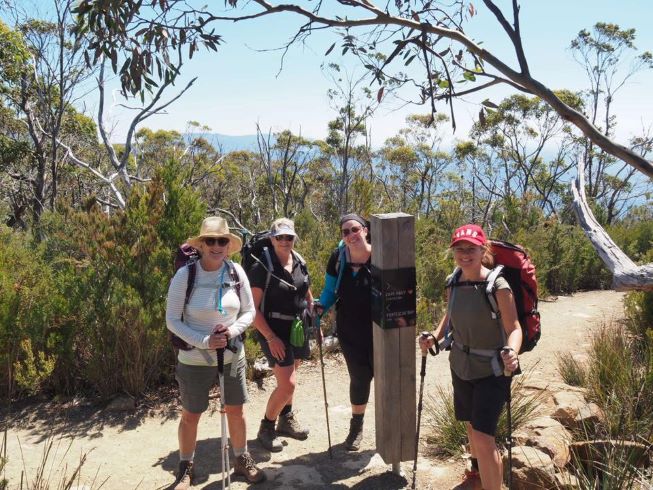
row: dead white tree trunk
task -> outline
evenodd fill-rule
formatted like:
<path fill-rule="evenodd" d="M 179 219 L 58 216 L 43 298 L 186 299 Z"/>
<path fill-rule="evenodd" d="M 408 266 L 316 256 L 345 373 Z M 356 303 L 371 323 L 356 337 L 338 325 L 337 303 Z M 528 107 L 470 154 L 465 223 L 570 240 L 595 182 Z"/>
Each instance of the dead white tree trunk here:
<path fill-rule="evenodd" d="M 573 208 L 580 225 L 605 264 L 613 275 L 613 288 L 619 291 L 636 290 L 653 291 L 653 264 L 646 264 L 639 266 L 632 261 L 619 247 L 597 221 L 592 212 L 586 199 L 584 177 L 584 167 L 583 158 L 578 158 L 578 174 L 571 187 L 573 198 Z"/>

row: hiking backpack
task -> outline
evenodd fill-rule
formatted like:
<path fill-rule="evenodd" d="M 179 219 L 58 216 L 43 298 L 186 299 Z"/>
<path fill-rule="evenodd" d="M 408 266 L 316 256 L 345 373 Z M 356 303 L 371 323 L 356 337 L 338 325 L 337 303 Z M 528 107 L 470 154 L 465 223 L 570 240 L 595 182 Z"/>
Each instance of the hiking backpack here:
<path fill-rule="evenodd" d="M 526 251 L 520 246 L 498 240 L 489 240 L 495 262 L 495 266 L 484 281 L 486 295 L 492 312 L 492 319 L 499 319 L 501 316 L 496 299 L 496 279 L 500 276 L 504 277 L 509 284 L 514 297 L 518 318 L 522 331 L 523 339 L 519 354 L 530 351 L 536 346 L 541 334 L 540 314 L 537 309 L 538 304 L 537 285 L 535 267 Z M 447 282 L 447 287 L 456 286 L 458 278 L 461 272 L 457 267 Z"/>
<path fill-rule="evenodd" d="M 295 286 L 286 282 L 285 280 L 273 274 L 274 267 L 272 260 L 272 255 L 274 252 L 269 230 L 253 234 L 246 243 L 242 246 L 241 253 L 241 264 L 245 272 L 249 272 L 256 263 L 260 263 L 267 272 L 266 280 L 259 309 L 265 315 L 265 303 L 267 290 L 273 276 L 290 287 L 295 289 Z M 292 250 L 293 258 L 299 262 L 302 272 L 307 279 L 309 275 L 305 260 L 299 253 L 294 250 Z"/>
<path fill-rule="evenodd" d="M 184 302 L 184 310 L 191 297 L 195 281 L 197 270 L 197 262 L 199 259 L 199 251 L 185 242 L 178 248 L 174 262 L 174 270 L 175 274 L 181 267 L 188 266 L 188 277 Z M 239 298 L 240 298 L 241 282 L 233 263 L 230 260 L 224 259 L 229 269 L 230 285 L 233 285 Z M 188 351 L 195 348 L 169 330 L 170 341 L 175 349 Z M 183 311 L 182 313 L 182 321 L 183 319 Z"/>

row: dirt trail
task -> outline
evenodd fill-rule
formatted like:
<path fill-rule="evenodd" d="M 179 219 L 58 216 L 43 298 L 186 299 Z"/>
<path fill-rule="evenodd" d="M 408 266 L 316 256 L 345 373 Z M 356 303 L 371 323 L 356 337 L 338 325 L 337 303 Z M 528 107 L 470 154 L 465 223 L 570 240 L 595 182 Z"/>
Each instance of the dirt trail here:
<path fill-rule="evenodd" d="M 102 482 L 105 489 L 146 489 L 164 488 L 172 482 L 177 462 L 177 402 L 172 396 L 170 403 L 153 411 L 140 406 L 136 413 L 112 413 L 79 403 L 56 404 L 49 402 L 18 409 L 13 414 L 7 442 L 8 463 L 5 476 L 9 481 L 9 488 L 20 488 L 21 472 L 33 479 L 49 440 L 53 442 L 45 469 L 54 488 L 64 472 L 69 476 L 83 454 L 87 456 L 77 488 L 98 488 Z M 348 378 L 345 364 L 340 354 L 326 358 L 326 372 L 332 440 L 334 444 L 333 460 L 329 459 L 320 372 L 316 362 L 308 363 L 301 368 L 295 403 L 301 421 L 310 428 L 311 434 L 306 441 L 285 440 L 282 453 L 271 454 L 261 449 L 255 438 L 258 427 L 272 383 L 267 379 L 261 388 L 250 386 L 250 402 L 247 407 L 249 449 L 268 474 L 268 481 L 254 487 L 258 489 L 321 488 L 393 489 L 409 487 L 413 461 L 401 463 L 406 479 L 389 472 L 389 468 L 374 451 L 374 398 L 372 394 L 366 418 L 364 443 L 359 453 L 347 453 L 341 444 L 347 434 L 350 412 L 348 397 Z M 589 340 L 588 332 L 597 328 L 607 320 L 622 318 L 622 294 L 610 291 L 580 293 L 541 304 L 543 336 L 536 350 L 521 357 L 523 369 L 532 369 L 535 376 L 548 381 L 557 380 L 555 353 L 566 351 L 583 356 Z M 219 451 L 220 419 L 214 399 L 210 410 L 200 422 L 196 455 L 197 482 L 194 488 L 217 489 L 222 487 Z M 463 461 L 440 461 L 424 456 L 421 449 L 418 467 L 417 487 L 423 489 L 444 489 L 454 487 L 462 473 Z M 450 386 L 447 354 L 428 359 L 425 393 L 433 393 L 437 385 Z M 249 488 L 242 480 L 233 480 L 233 490 Z M 422 436 L 428 434 L 428 426 L 422 425 Z"/>

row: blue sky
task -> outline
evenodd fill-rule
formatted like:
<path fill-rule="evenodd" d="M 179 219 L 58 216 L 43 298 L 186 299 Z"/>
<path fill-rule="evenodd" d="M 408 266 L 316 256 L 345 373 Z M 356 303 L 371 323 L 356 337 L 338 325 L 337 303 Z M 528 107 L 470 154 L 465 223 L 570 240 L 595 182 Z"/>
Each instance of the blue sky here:
<path fill-rule="evenodd" d="M 325 61 L 323 54 L 330 45 L 339 38 L 335 33 L 325 32 L 312 36 L 305 46 L 292 47 L 285 59 L 283 70 L 279 72 L 281 57 L 279 52 L 259 51 L 279 47 L 294 32 L 293 27 L 298 25 L 297 18 L 290 15 L 276 15 L 254 21 L 218 27 L 226 39 L 218 53 L 199 53 L 185 67 L 184 81 L 195 75 L 199 78 L 191 90 L 168 110 L 168 114 L 149 119 L 144 125 L 153 128 L 184 130 L 187 121 L 194 120 L 206 125 L 214 132 L 231 135 L 254 134 L 257 121 L 263 129 L 282 130 L 288 128 L 309 138 L 324 138 L 327 124 L 336 115 L 325 94 L 332 85 L 319 66 Z M 574 60 L 568 48 L 571 40 L 583 28 L 590 28 L 598 21 L 618 23 L 622 28 L 636 28 L 637 34 L 636 47 L 653 51 L 653 33 L 649 27 L 653 18 L 653 0 L 523 0 L 521 12 L 521 21 L 525 51 L 534 77 L 553 88 L 583 89 L 587 86 L 583 70 Z M 618 138 L 625 143 L 628 138 L 653 124 L 653 72 L 637 74 L 619 94 L 614 107 L 619 120 Z M 479 12 L 466 26 L 466 33 L 478 41 L 482 40 L 486 48 L 516 66 L 507 38 L 487 9 L 477 0 L 475 4 Z M 387 101 L 377 111 L 370 125 L 373 145 L 377 147 L 401 128 L 407 114 L 425 112 L 425 108 L 412 106 L 400 109 L 398 101 Z M 443 135 L 446 141 L 464 137 L 473 117 L 479 110 L 478 102 L 489 97 L 495 102 L 512 92 L 507 87 L 456 104 L 458 129 L 454 135 L 448 128 Z M 129 118 L 115 106 L 110 113 L 116 126 L 115 141 L 124 130 Z M 327 61 L 343 63 L 356 72 L 352 59 L 334 57 L 335 50 Z M 501 6 L 509 6 L 509 0 L 499 0 Z"/>

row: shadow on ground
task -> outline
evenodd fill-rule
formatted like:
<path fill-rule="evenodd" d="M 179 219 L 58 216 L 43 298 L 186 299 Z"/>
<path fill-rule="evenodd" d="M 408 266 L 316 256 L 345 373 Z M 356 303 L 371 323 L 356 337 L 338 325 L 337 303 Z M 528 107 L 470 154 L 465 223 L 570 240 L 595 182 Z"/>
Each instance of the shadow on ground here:
<path fill-rule="evenodd" d="M 162 425 L 177 418 L 179 414 L 179 407 L 176 388 L 162 389 L 155 394 L 143 397 L 132 411 L 107 411 L 108 401 L 99 401 L 74 397 L 66 400 L 32 399 L 28 398 L 12 404 L 10 408 L 3 408 L 0 412 L 0 416 L 13 428 L 33 431 L 33 435 L 37 436 L 36 442 L 40 443 L 51 437 L 64 436 L 72 439 L 86 437 L 101 437 L 103 429 L 117 427 L 124 431 L 134 430 L 142 424 L 144 419 L 155 415 L 159 417 Z"/>
<path fill-rule="evenodd" d="M 372 451 L 347 452 L 342 445 L 337 445 L 332 448 L 333 459 L 329 458 L 328 451 L 304 454 L 294 458 L 283 460 L 261 448 L 256 440 L 249 440 L 248 446 L 253 458 L 264 467 L 267 477 L 266 481 L 255 486 L 257 490 L 298 488 L 307 489 L 321 489 L 396 490 L 407 487 L 407 479 L 389 471 L 390 467 L 384 464 L 380 457 Z M 195 475 L 194 488 L 206 490 L 217 490 L 222 488 L 220 453 L 220 440 L 215 438 L 198 440 L 195 457 Z M 178 452 L 175 447 L 165 456 L 159 459 L 155 464 L 170 473 L 170 482 L 173 482 L 178 462 Z M 234 477 L 231 484 L 239 489 L 247 486 L 242 477 Z M 229 455 L 233 467 L 233 454 Z"/>

